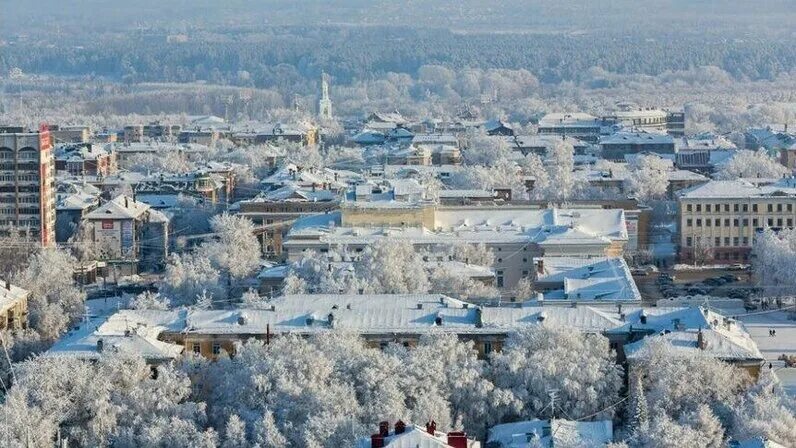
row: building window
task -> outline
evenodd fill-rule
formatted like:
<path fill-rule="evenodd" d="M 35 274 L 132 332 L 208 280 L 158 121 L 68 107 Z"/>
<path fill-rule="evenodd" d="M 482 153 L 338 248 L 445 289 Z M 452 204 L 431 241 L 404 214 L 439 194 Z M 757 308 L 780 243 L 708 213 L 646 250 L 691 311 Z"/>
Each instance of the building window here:
<path fill-rule="evenodd" d="M 714 223 L 715 227 L 720 227 L 721 223 L 721 220 L 716 218 Z"/>
<path fill-rule="evenodd" d="M 691 247 L 692 245 L 692 237 L 687 237 L 686 240 L 686 247 Z"/>
<path fill-rule="evenodd" d="M 783 222 L 782 218 L 778 218 L 777 221 L 777 227 L 782 227 Z"/>
<path fill-rule="evenodd" d="M 724 246 L 730 246 L 730 239 L 729 237 L 725 237 L 724 240 Z"/>
<path fill-rule="evenodd" d="M 787 221 L 787 226 L 789 227 L 793 227 L 793 220 L 792 218 L 788 218 Z"/>
<path fill-rule="evenodd" d="M 711 212 L 711 204 L 706 204 L 705 209 L 706 212 L 709 213 Z"/>
<path fill-rule="evenodd" d="M 792 204 L 787 204 L 787 208 L 786 206 L 788 212 L 792 212 L 793 211 L 793 207 Z"/>
<path fill-rule="evenodd" d="M 748 212 L 748 204 L 743 204 L 742 207 L 742 211 L 744 212 Z"/>
<path fill-rule="evenodd" d="M 701 212 L 701 204 L 696 204 L 696 210 L 697 212 Z"/>
<path fill-rule="evenodd" d="M 687 212 L 692 212 L 692 204 L 687 204 L 686 207 Z"/>
<path fill-rule="evenodd" d="M 504 271 L 502 270 L 497 270 L 496 273 L 496 284 L 499 288 L 504 286 Z"/>
<path fill-rule="evenodd" d="M 738 227 L 739 225 L 739 220 L 737 219 L 733 219 L 733 225 L 734 227 Z"/>
<path fill-rule="evenodd" d="M 769 213 L 773 212 L 773 204 L 767 204 L 767 210 Z"/>
<path fill-rule="evenodd" d="M 720 247 L 721 245 L 721 238 L 719 237 L 715 237 L 714 241 L 715 245 L 715 247 Z"/>
<path fill-rule="evenodd" d="M 744 237 L 742 238 L 743 244 L 743 246 L 748 246 L 749 243 L 748 238 L 749 237 Z"/>
<path fill-rule="evenodd" d="M 198 343 L 193 343 L 192 345 L 192 349 L 193 353 L 198 354 L 202 353 L 201 352 L 201 345 Z"/>
<path fill-rule="evenodd" d="M 739 204 L 734 204 L 733 206 L 733 210 L 734 212 L 738 212 L 739 210 Z"/>
<path fill-rule="evenodd" d="M 687 227 L 692 227 L 692 219 L 688 218 L 690 219 L 687 219 L 686 223 Z"/>
<path fill-rule="evenodd" d="M 747 227 L 749 225 L 749 221 L 748 218 L 744 218 L 742 221 L 744 227 Z"/>
<path fill-rule="evenodd" d="M 753 218 L 752 223 L 753 227 L 758 227 L 759 222 L 757 218 Z"/>
<path fill-rule="evenodd" d="M 493 350 L 492 343 L 490 342 L 484 342 L 484 353 L 485 355 L 489 355 Z"/>
<path fill-rule="evenodd" d="M 502 263 L 503 259 L 502 258 L 498 258 L 497 261 L 498 263 Z"/>
<path fill-rule="evenodd" d="M 712 220 L 710 219 L 706 219 L 705 222 L 706 226 L 709 227 L 711 226 L 712 222 Z"/>
<path fill-rule="evenodd" d="M 522 276 L 523 278 L 527 278 L 529 274 L 529 271 L 525 270 L 522 271 Z"/>
<path fill-rule="evenodd" d="M 724 226 L 726 227 L 730 227 L 730 219 L 725 219 L 724 222 Z"/>
<path fill-rule="evenodd" d="M 752 211 L 754 212 L 758 212 L 758 204 L 753 204 L 752 207 Z"/>
<path fill-rule="evenodd" d="M 213 355 L 217 355 L 220 354 L 221 350 L 221 346 L 220 343 L 216 342 L 214 342 L 212 346 L 212 353 Z"/>
<path fill-rule="evenodd" d="M 782 212 L 783 210 L 782 204 L 780 203 L 778 203 L 777 206 L 777 212 Z"/>
<path fill-rule="evenodd" d="M 698 219 L 700 218 L 696 219 L 696 223 L 697 227 L 701 227 L 702 225 L 702 219 Z"/>
<path fill-rule="evenodd" d="M 736 248 L 739 244 L 739 237 L 733 237 L 733 246 L 736 246 Z"/>
<path fill-rule="evenodd" d="M 768 227 L 772 227 L 774 226 L 774 222 L 773 218 L 769 218 L 768 217 L 767 222 Z"/>

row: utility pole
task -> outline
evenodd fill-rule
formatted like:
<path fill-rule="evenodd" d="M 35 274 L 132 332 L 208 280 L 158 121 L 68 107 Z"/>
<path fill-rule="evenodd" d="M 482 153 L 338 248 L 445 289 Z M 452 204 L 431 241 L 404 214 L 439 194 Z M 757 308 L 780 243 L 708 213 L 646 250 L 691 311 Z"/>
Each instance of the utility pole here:
<path fill-rule="evenodd" d="M 547 391 L 550 398 L 550 404 L 549 404 L 551 411 L 551 423 L 555 416 L 555 403 L 557 399 L 557 394 L 559 390 L 557 389 L 550 389 Z"/>

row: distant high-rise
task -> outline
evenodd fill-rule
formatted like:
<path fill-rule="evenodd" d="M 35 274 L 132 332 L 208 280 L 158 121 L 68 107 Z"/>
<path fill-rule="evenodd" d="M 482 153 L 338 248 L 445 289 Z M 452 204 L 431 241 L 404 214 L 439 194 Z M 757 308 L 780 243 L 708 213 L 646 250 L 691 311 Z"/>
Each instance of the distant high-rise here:
<path fill-rule="evenodd" d="M 0 127 L 0 235 L 7 236 L 13 231 L 26 233 L 37 240 L 44 246 L 52 246 L 55 242 L 55 167 L 51 136 L 46 127 L 42 126 L 38 132 L 30 132 L 20 127 Z"/>
<path fill-rule="evenodd" d="M 332 104 L 331 100 L 329 96 L 329 79 L 327 74 L 323 72 L 322 77 L 322 94 L 321 98 L 319 102 L 319 115 L 322 120 L 332 120 Z"/>

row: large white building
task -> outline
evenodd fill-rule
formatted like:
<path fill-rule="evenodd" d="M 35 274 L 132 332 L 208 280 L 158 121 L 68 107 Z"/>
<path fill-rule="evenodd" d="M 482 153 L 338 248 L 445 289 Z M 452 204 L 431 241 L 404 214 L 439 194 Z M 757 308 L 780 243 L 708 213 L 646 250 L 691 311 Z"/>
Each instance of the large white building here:
<path fill-rule="evenodd" d="M 417 247 L 432 251 L 459 243 L 482 244 L 491 249 L 495 257 L 496 286 L 500 288 L 512 288 L 523 278 L 532 277 L 535 269 L 534 258 L 544 256 L 590 257 L 621 256 L 629 239 L 624 210 L 595 208 L 571 209 L 532 209 L 527 207 L 499 206 L 441 206 L 420 202 L 375 201 L 371 202 L 350 202 L 342 204 L 341 211 L 308 217 L 297 221 L 286 237 L 283 247 L 289 260 L 300 259 L 304 251 L 326 252 L 331 248 L 346 248 L 353 252 L 360 252 L 366 247 L 384 238 L 409 242 Z"/>

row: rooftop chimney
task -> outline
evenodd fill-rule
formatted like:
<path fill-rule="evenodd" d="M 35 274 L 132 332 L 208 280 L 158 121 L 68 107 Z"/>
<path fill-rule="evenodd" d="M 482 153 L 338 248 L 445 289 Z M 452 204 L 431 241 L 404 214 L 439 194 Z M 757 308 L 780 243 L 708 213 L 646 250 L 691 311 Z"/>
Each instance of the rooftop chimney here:
<path fill-rule="evenodd" d="M 124 200 L 124 204 L 125 208 L 128 208 L 128 199 L 125 195 Z"/>
<path fill-rule="evenodd" d="M 383 437 L 387 437 L 389 434 L 389 428 L 390 426 L 388 421 L 383 421 L 379 423 L 379 435 Z"/>
<path fill-rule="evenodd" d="M 701 328 L 700 328 L 697 335 L 697 345 L 700 350 L 705 350 L 707 346 L 707 343 L 705 339 L 704 340 L 704 335 Z"/>
<path fill-rule="evenodd" d="M 406 429 L 406 425 L 402 420 L 398 420 L 395 424 L 394 431 L 395 434 L 400 434 L 404 433 Z"/>
<path fill-rule="evenodd" d="M 96 344 L 96 348 L 98 352 L 102 352 L 103 351 L 104 343 L 102 339 L 98 339 Z"/>
<path fill-rule="evenodd" d="M 373 434 L 371 437 L 371 447 L 374 448 L 383 448 L 385 444 L 384 437 L 379 434 Z"/>
<path fill-rule="evenodd" d="M 430 423 L 426 423 L 426 430 L 428 434 L 434 435 L 436 431 L 436 423 L 433 419 Z"/>
<path fill-rule="evenodd" d="M 640 314 L 640 322 L 642 325 L 646 325 L 647 323 L 647 316 L 645 310 L 642 310 Z"/>
<path fill-rule="evenodd" d="M 467 440 L 466 433 L 462 432 L 449 432 L 447 435 L 447 445 L 453 448 L 467 448 Z"/>
<path fill-rule="evenodd" d="M 6 279 L 5 282 L 5 289 L 9 291 L 11 290 L 11 285 L 10 280 Z"/>

